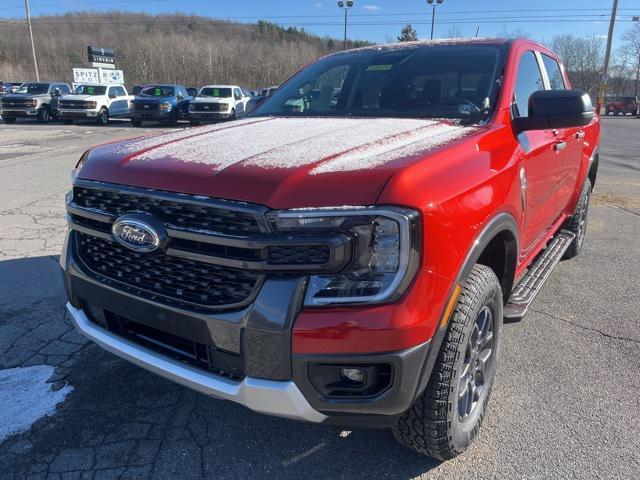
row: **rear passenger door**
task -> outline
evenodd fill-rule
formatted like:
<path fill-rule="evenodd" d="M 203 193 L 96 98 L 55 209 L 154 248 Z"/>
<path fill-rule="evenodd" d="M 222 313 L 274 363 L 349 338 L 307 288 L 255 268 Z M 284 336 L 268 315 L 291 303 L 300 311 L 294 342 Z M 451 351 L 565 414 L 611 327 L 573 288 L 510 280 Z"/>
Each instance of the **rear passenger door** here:
<path fill-rule="evenodd" d="M 576 188 L 578 177 L 578 173 L 581 163 L 582 157 L 585 153 L 584 144 L 584 140 L 585 134 L 584 127 L 573 127 L 571 128 L 560 129 L 559 141 L 556 145 L 556 148 L 562 148 L 562 169 L 557 196 L 558 201 L 558 205 L 561 211 L 566 209 L 571 201 Z M 540 54 L 545 71 L 547 82 L 547 88 L 551 90 L 562 90 L 566 89 L 565 79 L 559 63 L 553 58 L 543 53 Z"/>
<path fill-rule="evenodd" d="M 524 154 L 519 170 L 520 187 L 523 211 L 521 230 L 523 256 L 528 255 L 549 231 L 558 214 L 558 206 L 556 197 L 562 170 L 562 153 L 555 148 L 560 132 L 549 130 L 531 130 L 519 134 L 517 139 Z M 528 115 L 528 102 L 531 94 L 546 87 L 537 55 L 531 49 L 521 53 L 518 63 L 513 93 L 511 113 L 513 117 L 524 117 Z"/>

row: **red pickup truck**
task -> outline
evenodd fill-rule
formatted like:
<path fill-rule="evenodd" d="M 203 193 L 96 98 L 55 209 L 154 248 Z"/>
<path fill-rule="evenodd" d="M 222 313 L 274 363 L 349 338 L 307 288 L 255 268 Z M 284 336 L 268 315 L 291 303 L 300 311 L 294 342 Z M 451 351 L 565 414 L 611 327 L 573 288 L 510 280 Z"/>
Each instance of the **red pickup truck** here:
<path fill-rule="evenodd" d="M 599 120 L 586 93 L 573 90 L 556 54 L 528 40 L 475 40 L 408 43 L 369 47 L 330 55 L 301 70 L 243 120 L 106 144 L 87 151 L 79 161 L 67 200 L 69 232 L 61 257 L 71 316 L 79 331 L 109 351 L 154 372 L 213 397 L 231 400 L 259 412 L 316 423 L 370 427 L 391 427 L 397 439 L 416 451 L 445 460 L 465 451 L 480 427 L 496 372 L 504 318 L 520 320 L 558 261 L 578 255 L 584 242 L 589 200 L 598 169 Z"/>

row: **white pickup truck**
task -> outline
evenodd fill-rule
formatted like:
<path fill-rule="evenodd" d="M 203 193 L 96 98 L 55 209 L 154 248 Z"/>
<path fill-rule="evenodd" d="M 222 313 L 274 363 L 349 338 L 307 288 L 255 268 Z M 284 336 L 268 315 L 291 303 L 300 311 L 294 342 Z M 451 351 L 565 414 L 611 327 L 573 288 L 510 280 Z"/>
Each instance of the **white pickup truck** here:
<path fill-rule="evenodd" d="M 233 85 L 209 85 L 201 88 L 196 97 L 190 102 L 189 109 L 189 117 L 192 125 L 198 125 L 201 123 L 209 121 L 232 120 L 245 113 L 246 106 L 251 97 L 248 91 L 237 86 Z"/>
<path fill-rule="evenodd" d="M 134 98 L 128 94 L 124 85 L 114 84 L 99 84 L 85 83 L 77 86 L 72 94 L 65 95 L 60 99 L 59 106 L 60 117 L 65 124 L 71 124 L 74 120 L 87 119 L 94 119 L 100 125 L 106 125 L 111 117 L 126 117 L 129 113 L 129 102 Z"/>

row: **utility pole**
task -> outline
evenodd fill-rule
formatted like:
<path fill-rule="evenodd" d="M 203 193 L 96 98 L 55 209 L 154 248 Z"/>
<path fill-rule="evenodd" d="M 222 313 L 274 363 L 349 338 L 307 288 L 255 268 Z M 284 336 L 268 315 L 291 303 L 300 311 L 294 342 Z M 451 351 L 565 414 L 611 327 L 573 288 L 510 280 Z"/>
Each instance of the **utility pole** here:
<path fill-rule="evenodd" d="M 36 79 L 39 83 L 40 80 L 38 67 L 36 53 L 34 42 L 33 32 L 32 27 L 30 9 L 29 0 L 25 0 L 26 17 L 29 31 L 32 52 L 35 71 Z"/>
<path fill-rule="evenodd" d="M 617 9 L 618 0 L 613 0 L 613 3 L 608 33 L 605 56 L 604 65 L 601 79 L 600 90 L 597 105 L 597 109 L 598 113 L 602 113 L 601 110 L 604 104 L 608 78 L 608 71 L 610 60 L 612 41 Z"/>
<path fill-rule="evenodd" d="M 347 1 L 338 1 L 337 3 L 339 8 L 342 8 L 344 11 L 344 33 L 343 50 L 347 51 L 347 31 L 348 15 L 348 11 L 355 3 L 351 0 Z"/>
<path fill-rule="evenodd" d="M 434 34 L 435 16 L 436 6 L 442 4 L 444 0 L 426 0 L 428 5 L 432 5 L 432 14 L 431 31 L 430 38 L 433 39 Z"/>

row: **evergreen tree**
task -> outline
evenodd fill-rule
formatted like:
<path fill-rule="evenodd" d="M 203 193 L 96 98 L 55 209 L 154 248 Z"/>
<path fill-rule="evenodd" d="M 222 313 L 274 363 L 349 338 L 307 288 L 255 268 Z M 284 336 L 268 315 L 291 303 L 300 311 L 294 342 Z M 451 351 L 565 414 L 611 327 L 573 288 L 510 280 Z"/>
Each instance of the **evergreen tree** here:
<path fill-rule="evenodd" d="M 403 42 L 414 41 L 418 40 L 418 37 L 417 32 L 410 24 L 406 24 L 403 28 L 400 35 L 397 38 L 399 42 Z"/>

